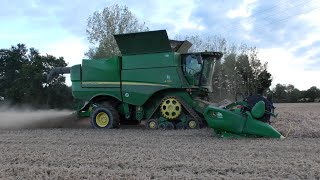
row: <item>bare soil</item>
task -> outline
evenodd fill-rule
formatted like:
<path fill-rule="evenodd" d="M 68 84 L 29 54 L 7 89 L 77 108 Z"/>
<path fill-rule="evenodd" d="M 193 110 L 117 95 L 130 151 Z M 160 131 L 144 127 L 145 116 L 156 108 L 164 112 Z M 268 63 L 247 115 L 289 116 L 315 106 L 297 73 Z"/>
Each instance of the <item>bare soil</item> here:
<path fill-rule="evenodd" d="M 141 125 L 137 128 L 128 126 L 119 129 L 107 130 L 96 130 L 89 128 L 88 123 L 84 122 L 71 126 L 71 121 L 64 124 L 52 123 L 53 119 L 48 121 L 56 127 L 66 127 L 64 128 L 47 128 L 50 126 L 39 126 L 44 128 L 39 128 L 35 126 L 25 126 L 21 129 L 11 129 L 5 128 L 0 131 L 0 179 L 320 179 L 320 103 L 316 104 L 277 104 L 278 118 L 272 121 L 275 127 L 285 134 L 290 130 L 288 137 L 284 140 L 270 139 L 220 139 L 212 136 L 212 129 L 190 130 L 156 131 L 145 130 Z"/>

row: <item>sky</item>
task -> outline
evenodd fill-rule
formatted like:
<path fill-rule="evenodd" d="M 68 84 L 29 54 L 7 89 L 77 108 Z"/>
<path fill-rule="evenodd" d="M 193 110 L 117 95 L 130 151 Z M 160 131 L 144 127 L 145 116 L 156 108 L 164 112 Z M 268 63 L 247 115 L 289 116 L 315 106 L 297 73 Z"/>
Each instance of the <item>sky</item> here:
<path fill-rule="evenodd" d="M 150 30 L 166 29 L 170 38 L 176 35 L 218 35 L 224 37 L 230 42 L 238 44 L 242 43 L 258 47 L 260 60 L 268 63 L 268 70 L 273 76 L 273 88 L 277 83 L 286 84 L 292 84 L 300 90 L 305 90 L 313 86 L 320 87 L 320 24 L 317 19 L 320 15 L 320 5 L 319 0 L 270 0 L 266 1 L 260 0 L 174 0 L 154 0 L 137 2 L 133 0 L 94 0 L 90 1 L 76 0 L 71 1 L 59 0 L 22 0 L 18 1 L 0 0 L 2 8 L 0 12 L 0 48 L 8 48 L 19 43 L 23 43 L 30 47 L 36 48 L 43 54 L 50 54 L 58 57 L 63 56 L 70 66 L 80 64 L 85 52 L 89 49 L 90 45 L 87 39 L 86 32 L 87 18 L 95 12 L 113 4 L 126 5 L 141 22 L 145 22 Z M 66 83 L 70 84 L 69 77 Z"/>

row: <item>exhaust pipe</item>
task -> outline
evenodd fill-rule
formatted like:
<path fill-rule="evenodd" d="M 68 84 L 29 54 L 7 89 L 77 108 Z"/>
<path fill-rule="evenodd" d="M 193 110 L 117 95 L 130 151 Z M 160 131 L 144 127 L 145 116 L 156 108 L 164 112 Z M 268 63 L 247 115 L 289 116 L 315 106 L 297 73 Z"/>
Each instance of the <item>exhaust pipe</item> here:
<path fill-rule="evenodd" d="M 47 82 L 51 82 L 53 79 L 61 74 L 70 74 L 70 71 L 71 67 L 57 67 L 53 68 L 47 76 Z"/>

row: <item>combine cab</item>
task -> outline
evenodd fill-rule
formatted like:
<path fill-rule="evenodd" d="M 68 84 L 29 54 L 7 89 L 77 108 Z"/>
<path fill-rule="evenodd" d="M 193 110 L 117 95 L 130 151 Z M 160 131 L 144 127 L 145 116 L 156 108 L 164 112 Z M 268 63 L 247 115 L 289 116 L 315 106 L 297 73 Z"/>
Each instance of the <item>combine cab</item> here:
<path fill-rule="evenodd" d="M 263 98 L 253 104 L 246 100 L 230 104 L 224 107 L 219 107 L 205 100 L 212 91 L 212 81 L 215 62 L 223 56 L 221 52 L 208 52 L 188 53 L 191 43 L 187 41 L 170 41 L 165 30 L 148 32 L 114 35 L 122 56 L 115 56 L 109 59 L 89 60 L 84 59 L 81 64 L 70 67 L 58 68 L 53 69 L 48 76 L 49 81 L 57 75 L 67 73 L 71 74 L 73 96 L 82 103 L 77 110 L 80 116 L 90 116 L 92 128 L 103 129 L 118 128 L 122 123 L 137 124 L 144 120 L 147 129 L 196 129 L 208 125 L 215 130 L 215 133 L 221 137 L 236 137 L 240 136 L 251 137 L 270 137 L 279 138 L 283 136 L 261 119 L 268 119 L 272 113 L 266 104 L 267 100 Z"/>

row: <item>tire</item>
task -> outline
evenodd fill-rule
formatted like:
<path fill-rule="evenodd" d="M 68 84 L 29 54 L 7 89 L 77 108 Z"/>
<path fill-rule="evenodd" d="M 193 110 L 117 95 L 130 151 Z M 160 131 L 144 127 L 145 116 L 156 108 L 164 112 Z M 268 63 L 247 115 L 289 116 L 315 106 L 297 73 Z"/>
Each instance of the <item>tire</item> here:
<path fill-rule="evenodd" d="M 120 117 L 117 111 L 114 107 L 107 103 L 102 103 L 104 104 L 94 109 L 93 113 L 91 117 L 91 126 L 96 129 L 108 129 L 117 128 L 119 127 Z"/>

